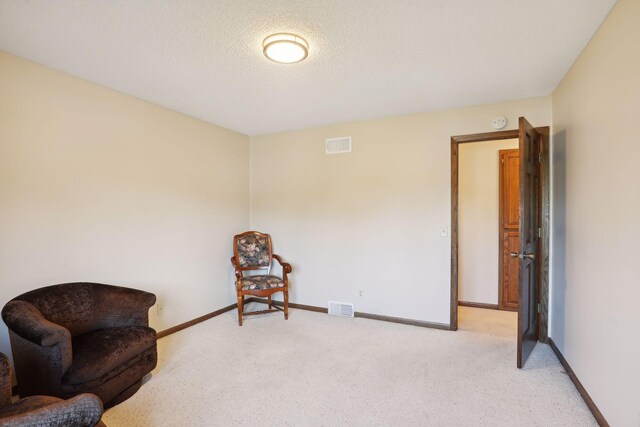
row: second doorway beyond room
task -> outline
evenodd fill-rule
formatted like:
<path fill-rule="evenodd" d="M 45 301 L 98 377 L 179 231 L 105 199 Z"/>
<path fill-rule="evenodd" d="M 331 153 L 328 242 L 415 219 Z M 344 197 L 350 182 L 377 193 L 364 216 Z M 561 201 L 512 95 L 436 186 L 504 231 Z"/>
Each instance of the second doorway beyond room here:
<path fill-rule="evenodd" d="M 459 299 L 461 305 L 508 310 L 518 310 L 518 263 L 508 256 L 511 250 L 517 252 L 519 234 L 518 223 L 518 139 L 488 141 L 461 145 L 459 155 Z"/>

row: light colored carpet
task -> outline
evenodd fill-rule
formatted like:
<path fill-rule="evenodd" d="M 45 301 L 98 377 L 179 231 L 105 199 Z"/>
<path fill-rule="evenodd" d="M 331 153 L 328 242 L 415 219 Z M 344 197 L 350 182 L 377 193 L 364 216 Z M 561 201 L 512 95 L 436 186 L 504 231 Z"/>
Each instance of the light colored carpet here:
<path fill-rule="evenodd" d="M 523 371 L 515 367 L 514 339 L 467 331 L 450 332 L 358 318 L 344 318 L 292 309 L 286 322 L 280 313 L 247 318 L 243 327 L 237 327 L 235 310 L 159 340 L 159 365 L 149 380 L 133 397 L 105 413 L 104 420 L 108 426 L 231 426 L 235 425 L 314 426 L 597 426 L 594 419 L 549 347 L 539 343 Z"/>

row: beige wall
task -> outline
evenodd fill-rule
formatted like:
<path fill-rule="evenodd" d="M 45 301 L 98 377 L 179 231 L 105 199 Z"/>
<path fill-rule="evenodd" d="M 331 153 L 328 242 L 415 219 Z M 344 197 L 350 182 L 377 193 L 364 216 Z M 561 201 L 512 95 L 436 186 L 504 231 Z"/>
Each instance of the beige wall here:
<path fill-rule="evenodd" d="M 154 292 L 164 306 L 163 315 L 151 310 L 151 325 L 161 330 L 235 302 L 229 258 L 233 233 L 245 230 L 249 224 L 249 140 L 246 136 L 161 108 L 0 52 L 0 308 L 10 298 L 33 288 L 69 281 L 94 281 L 141 288 Z M 0 352 L 9 352 L 6 328 L 0 323 Z"/>
<path fill-rule="evenodd" d="M 459 297 L 459 301 L 494 304 L 498 304 L 499 254 L 499 150 L 518 149 L 519 139 L 508 140 L 463 144 L 459 145 Z"/>
<path fill-rule="evenodd" d="M 638 273 L 638 243 L 640 239 L 640 169 L 637 165 L 640 154 L 636 125 L 640 115 L 640 2 L 636 0 L 620 0 L 553 95 L 553 176 L 554 196 L 552 268 L 551 335 L 584 386 L 612 426 L 640 426 L 640 343 L 637 338 L 640 322 L 640 281 Z"/>
<path fill-rule="evenodd" d="M 450 289 L 450 237 L 440 237 L 441 228 L 450 226 L 450 136 L 491 131 L 491 119 L 503 115 L 509 119 L 508 129 L 517 127 L 517 117 L 524 114 L 536 127 L 550 124 L 550 98 L 536 98 L 514 102 L 345 124 L 251 138 L 251 227 L 272 234 L 276 251 L 290 260 L 293 265 L 291 300 L 300 303 L 326 307 L 328 299 L 354 302 L 358 311 L 448 324 Z M 353 153 L 340 155 L 325 155 L 324 138 L 353 136 Z M 364 290 L 364 298 L 358 298 L 358 289 Z"/>

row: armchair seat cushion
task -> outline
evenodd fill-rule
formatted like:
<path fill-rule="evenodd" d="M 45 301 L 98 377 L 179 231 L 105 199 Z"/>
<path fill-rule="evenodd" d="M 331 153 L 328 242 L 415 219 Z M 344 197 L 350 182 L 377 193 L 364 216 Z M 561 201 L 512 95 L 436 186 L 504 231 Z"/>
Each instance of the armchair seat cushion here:
<path fill-rule="evenodd" d="M 77 385 L 101 378 L 127 364 L 130 359 L 137 357 L 146 350 L 154 346 L 156 342 L 156 331 L 148 327 L 136 326 L 126 326 L 101 329 L 83 334 L 73 338 L 73 360 L 71 366 L 62 379 L 62 383 L 68 385 Z"/>
<path fill-rule="evenodd" d="M 257 290 L 277 288 L 284 287 L 284 283 L 282 278 L 272 275 L 256 275 L 252 276 L 247 276 L 242 278 L 241 282 L 242 286 L 242 290 Z"/>

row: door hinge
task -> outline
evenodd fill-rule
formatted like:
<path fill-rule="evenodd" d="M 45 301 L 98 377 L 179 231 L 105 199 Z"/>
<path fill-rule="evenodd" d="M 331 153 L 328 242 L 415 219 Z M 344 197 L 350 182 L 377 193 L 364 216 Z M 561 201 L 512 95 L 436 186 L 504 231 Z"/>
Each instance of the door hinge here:
<path fill-rule="evenodd" d="M 538 228 L 538 238 L 542 238 L 543 234 L 543 230 L 542 228 Z"/>
<path fill-rule="evenodd" d="M 542 163 L 543 161 L 543 155 L 540 151 L 540 153 L 538 153 L 538 157 L 539 163 Z"/>
<path fill-rule="evenodd" d="M 541 311 L 541 304 L 539 303 L 537 303 L 537 313 L 539 314 Z"/>

